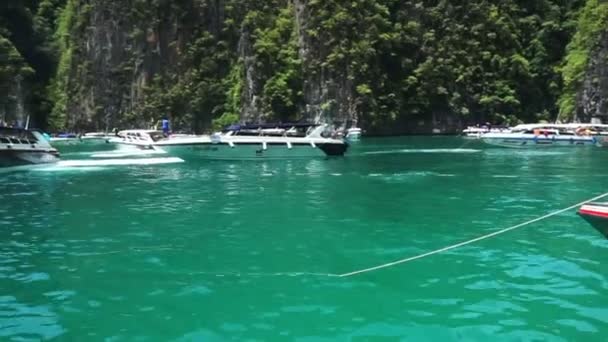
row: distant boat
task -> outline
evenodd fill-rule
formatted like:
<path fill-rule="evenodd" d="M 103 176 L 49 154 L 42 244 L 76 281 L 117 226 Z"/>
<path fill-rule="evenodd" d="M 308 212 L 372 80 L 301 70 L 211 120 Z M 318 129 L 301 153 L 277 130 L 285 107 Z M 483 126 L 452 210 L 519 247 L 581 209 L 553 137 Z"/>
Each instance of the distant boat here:
<path fill-rule="evenodd" d="M 578 214 L 583 218 L 589 223 L 605 237 L 608 238 L 608 203 L 589 203 L 584 205 L 579 209 Z"/>
<path fill-rule="evenodd" d="M 88 132 L 81 136 L 80 139 L 90 141 L 97 140 L 105 142 L 108 139 L 114 136 L 115 135 L 108 134 L 104 132 Z"/>
<path fill-rule="evenodd" d="M 350 141 L 359 141 L 362 135 L 362 128 L 352 127 L 346 131 L 346 133 L 345 137 Z"/>
<path fill-rule="evenodd" d="M 110 143 L 135 146 L 141 149 L 160 149 L 172 154 L 176 154 L 185 158 L 189 156 L 198 156 L 203 158 L 220 159 L 296 158 L 301 157 L 328 156 L 341 156 L 346 153 L 348 146 L 343 140 L 323 137 L 326 126 L 309 124 L 264 124 L 260 125 L 233 125 L 229 127 L 222 133 L 200 136 L 171 136 L 165 137 L 161 131 L 149 130 L 128 130 L 119 132 L 117 137 L 109 139 Z"/>
<path fill-rule="evenodd" d="M 480 138 L 483 134 L 490 133 L 506 133 L 510 132 L 510 128 L 506 126 L 495 126 L 489 127 L 484 125 L 480 127 L 474 126 L 470 126 L 462 131 L 462 135 L 468 138 Z"/>
<path fill-rule="evenodd" d="M 601 136 L 608 134 L 608 125 L 580 124 L 524 124 L 513 127 L 509 132 L 496 133 L 492 132 L 483 134 L 479 137 L 487 144 L 506 147 L 534 147 L 557 146 L 593 146 L 598 144 L 602 140 Z"/>
<path fill-rule="evenodd" d="M 51 136 L 50 141 L 51 143 L 64 142 L 74 141 L 78 141 L 78 137 L 77 134 L 73 133 L 61 133 Z"/>
<path fill-rule="evenodd" d="M 78 143 L 82 142 L 93 143 L 101 143 L 105 142 L 113 136 L 103 132 L 90 132 L 82 135 L 73 133 L 62 133 L 50 138 L 51 143 Z"/>
<path fill-rule="evenodd" d="M 56 149 L 52 147 L 42 133 L 35 130 L 31 130 L 19 128 L 14 128 L 0 127 L 0 167 L 18 166 L 32 164 L 52 163 L 59 161 L 59 153 Z"/>

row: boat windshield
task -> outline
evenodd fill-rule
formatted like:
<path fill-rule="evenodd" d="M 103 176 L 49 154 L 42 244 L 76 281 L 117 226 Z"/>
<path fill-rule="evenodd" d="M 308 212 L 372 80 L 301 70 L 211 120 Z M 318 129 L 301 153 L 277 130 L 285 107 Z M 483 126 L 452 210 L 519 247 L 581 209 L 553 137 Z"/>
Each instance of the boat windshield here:
<path fill-rule="evenodd" d="M 14 142 L 25 143 L 34 143 L 38 141 L 37 137 L 29 131 L 24 129 L 12 128 L 4 127 L 0 127 L 0 138 L 3 138 L 2 142 L 8 139 Z M 26 140 L 22 142 L 21 140 Z"/>
<path fill-rule="evenodd" d="M 281 124 L 237 125 L 231 125 L 223 131 L 227 134 L 245 136 L 278 136 L 301 137 L 306 136 L 309 129 L 318 126 L 313 124 L 293 123 L 295 124 Z"/>
<path fill-rule="evenodd" d="M 162 132 L 152 132 L 150 133 L 149 134 L 150 138 L 155 142 L 161 140 L 166 138 Z"/>

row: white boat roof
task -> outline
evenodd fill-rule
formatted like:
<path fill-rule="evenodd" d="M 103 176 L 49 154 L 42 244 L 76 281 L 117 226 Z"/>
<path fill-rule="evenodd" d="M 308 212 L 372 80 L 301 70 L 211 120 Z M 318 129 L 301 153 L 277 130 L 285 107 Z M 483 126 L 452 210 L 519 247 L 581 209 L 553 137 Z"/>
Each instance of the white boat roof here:
<path fill-rule="evenodd" d="M 579 123 L 556 124 L 554 123 L 536 123 L 534 124 L 523 124 L 513 127 L 513 130 L 530 130 L 543 128 L 556 129 L 564 128 L 569 129 L 574 129 L 584 127 L 589 127 L 608 128 L 608 124 Z"/>
<path fill-rule="evenodd" d="M 118 134 L 122 134 L 137 133 L 143 134 L 162 133 L 162 131 L 156 130 L 137 129 L 132 129 L 130 130 L 123 130 L 118 132 Z"/>
<path fill-rule="evenodd" d="M 608 128 L 608 124 L 604 124 L 584 123 L 569 123 L 567 124 L 562 124 L 562 126 L 569 128 L 589 127 Z"/>

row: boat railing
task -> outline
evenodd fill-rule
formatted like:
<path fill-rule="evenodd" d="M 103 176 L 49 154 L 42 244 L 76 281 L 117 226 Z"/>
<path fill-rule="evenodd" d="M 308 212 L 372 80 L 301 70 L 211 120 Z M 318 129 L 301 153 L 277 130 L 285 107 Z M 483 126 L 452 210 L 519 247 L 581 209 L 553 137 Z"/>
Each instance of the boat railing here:
<path fill-rule="evenodd" d="M 22 137 L 21 138 L 13 136 L 7 137 L 8 136 L 3 136 L 1 137 L 0 138 L 0 142 L 1 144 L 14 145 L 34 145 L 39 142 L 38 141 L 34 139 L 30 139 Z"/>

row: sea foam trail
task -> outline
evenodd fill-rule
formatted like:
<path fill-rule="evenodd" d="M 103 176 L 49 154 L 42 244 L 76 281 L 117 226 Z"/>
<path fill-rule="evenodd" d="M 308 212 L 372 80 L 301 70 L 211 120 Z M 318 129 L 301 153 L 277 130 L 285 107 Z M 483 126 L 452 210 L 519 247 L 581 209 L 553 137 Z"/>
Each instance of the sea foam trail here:
<path fill-rule="evenodd" d="M 481 150 L 471 149 L 466 149 L 459 148 L 455 149 L 403 149 L 393 150 L 379 151 L 365 152 L 362 154 L 369 155 L 393 154 L 406 153 L 476 153 L 481 152 Z"/>
<path fill-rule="evenodd" d="M 123 158 L 128 157 L 141 156 L 161 154 L 166 154 L 167 152 L 163 150 L 158 150 L 143 150 L 125 151 L 121 150 L 112 152 L 95 153 L 90 156 L 93 158 Z"/>
<path fill-rule="evenodd" d="M 181 163 L 185 160 L 175 157 L 167 157 L 165 158 L 148 158 L 126 159 L 117 159 L 95 160 L 66 160 L 60 161 L 54 166 L 63 167 L 88 167 L 111 166 L 140 165 L 155 165 L 162 164 Z"/>
<path fill-rule="evenodd" d="M 29 165 L 25 165 L 10 167 L 6 167 L 0 168 L 0 174 L 18 171 L 40 171 L 44 172 L 63 171 L 90 171 L 103 170 L 107 167 L 114 166 L 152 165 L 182 163 L 185 161 L 176 157 L 166 157 L 162 158 L 145 158 L 123 159 L 88 160 L 63 160 L 56 163 Z"/>

